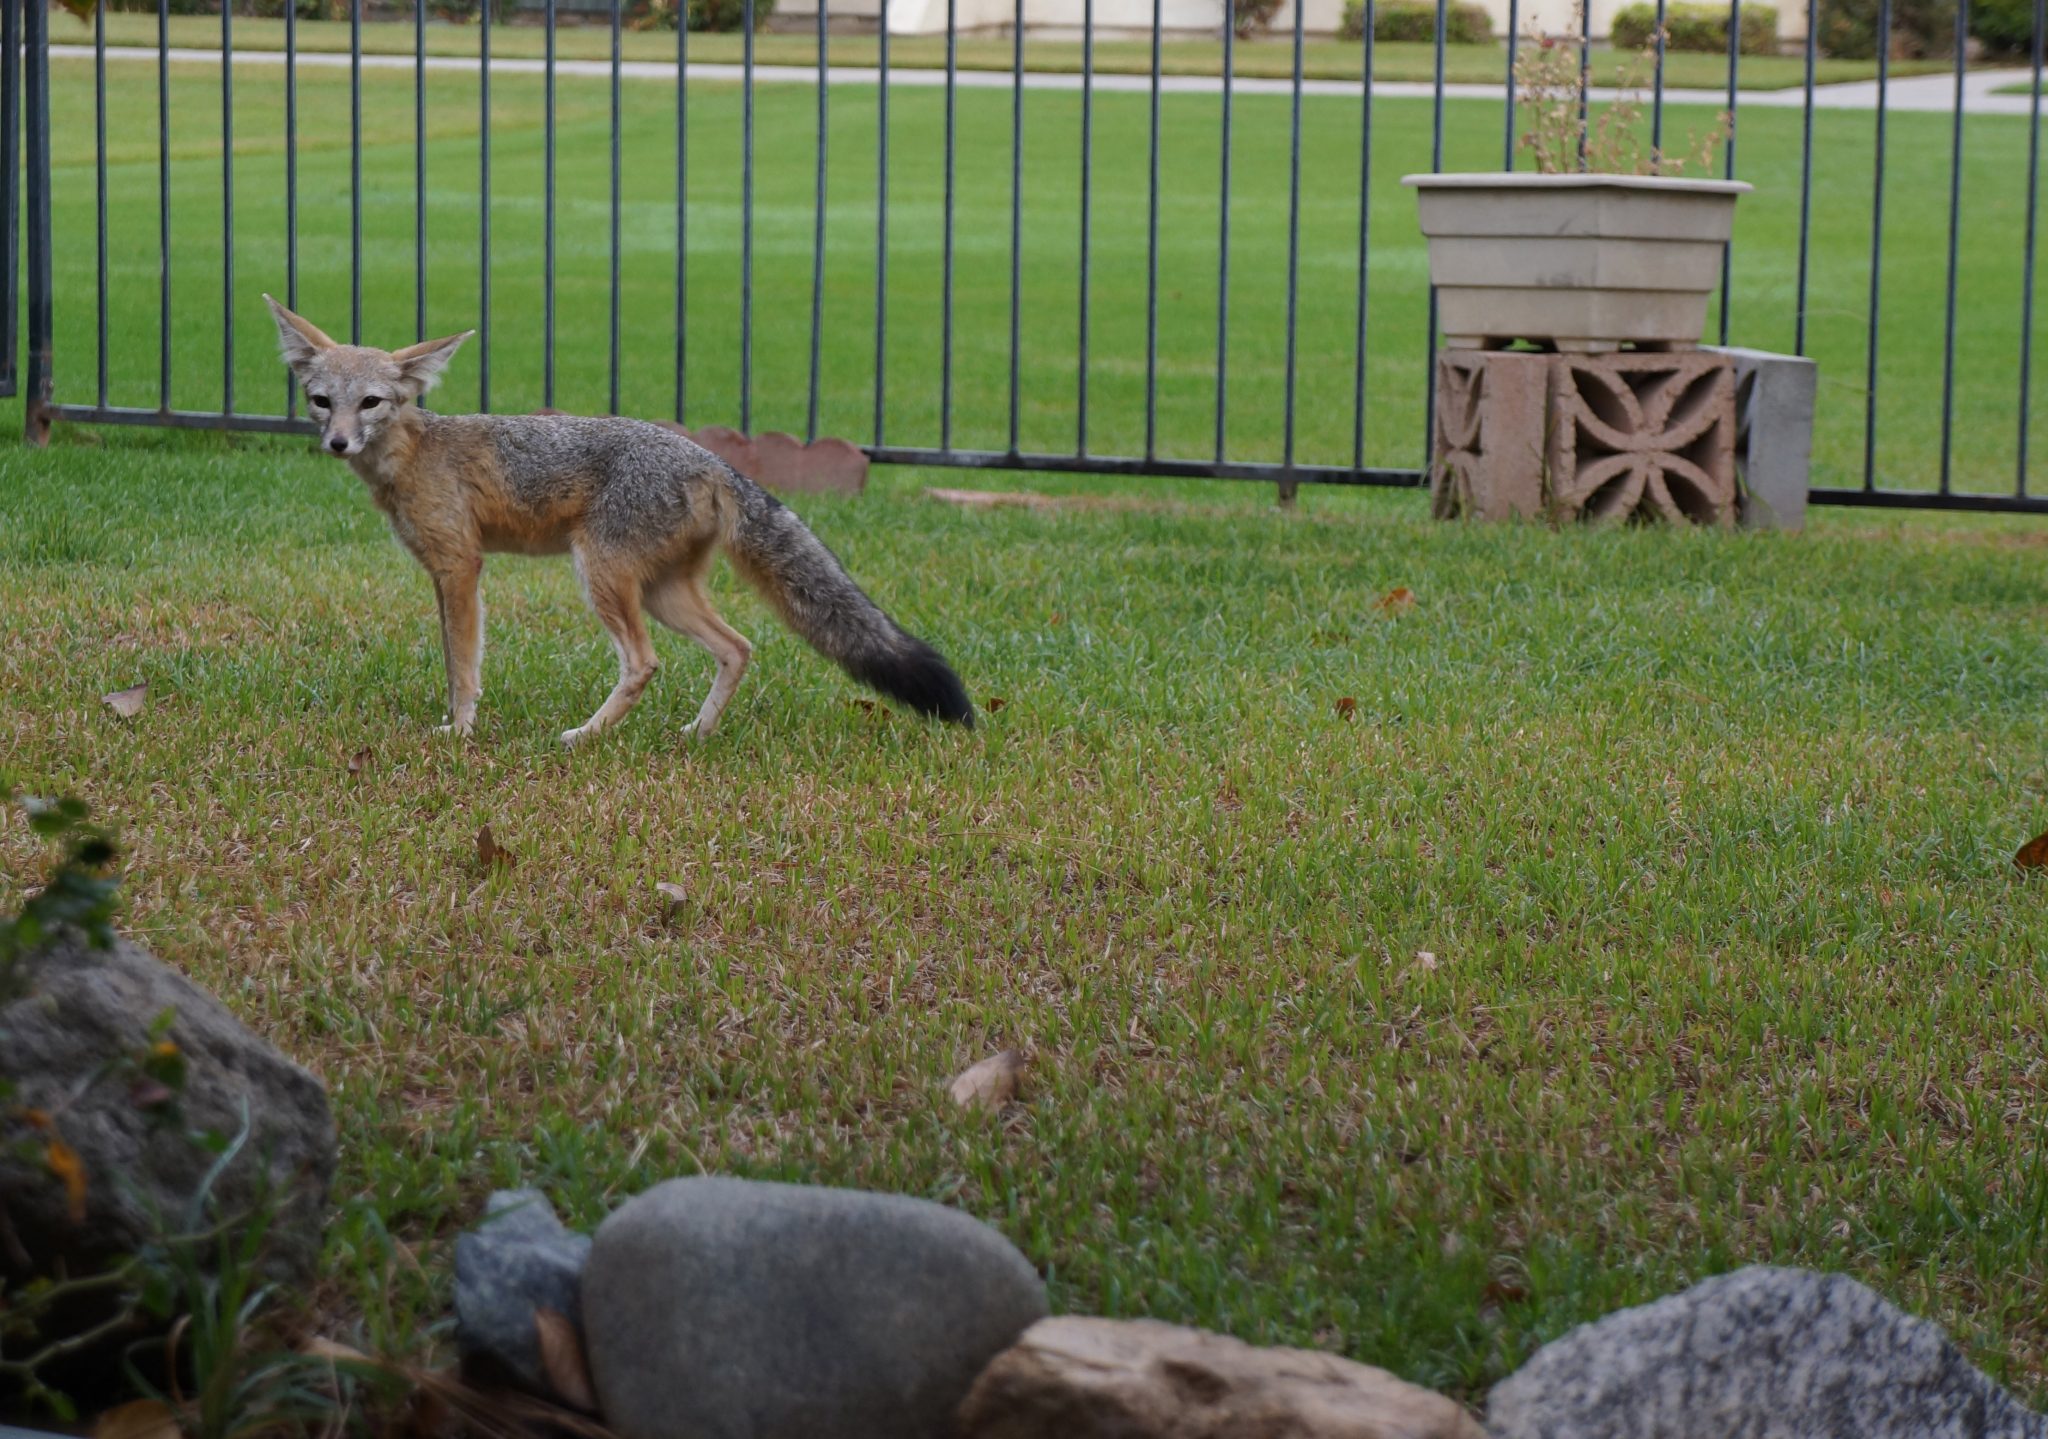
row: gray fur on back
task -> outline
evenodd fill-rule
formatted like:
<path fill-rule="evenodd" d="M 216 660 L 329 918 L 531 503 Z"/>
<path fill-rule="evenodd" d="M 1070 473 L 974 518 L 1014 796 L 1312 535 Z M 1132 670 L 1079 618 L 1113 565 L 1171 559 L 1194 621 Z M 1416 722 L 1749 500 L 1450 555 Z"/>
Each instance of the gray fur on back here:
<path fill-rule="evenodd" d="M 1488 1401 L 1488 1432 L 1496 1439 L 2044 1439 L 2048 1426 L 1971 1365 L 1936 1326 L 1908 1315 L 1848 1276 L 1760 1266 L 1704 1281 L 1683 1293 L 1585 1325 L 1539 1351 L 1523 1368 L 1495 1387 Z"/>

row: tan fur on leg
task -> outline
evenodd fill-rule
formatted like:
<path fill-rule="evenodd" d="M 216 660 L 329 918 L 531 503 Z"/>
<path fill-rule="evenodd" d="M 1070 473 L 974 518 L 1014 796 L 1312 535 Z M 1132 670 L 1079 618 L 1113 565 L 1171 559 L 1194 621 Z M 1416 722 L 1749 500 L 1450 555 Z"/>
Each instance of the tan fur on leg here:
<path fill-rule="evenodd" d="M 752 645 L 718 616 L 703 587 L 701 574 L 685 570 L 672 573 L 647 589 L 646 606 L 659 622 L 695 639 L 712 654 L 717 664 L 716 676 L 695 720 L 682 732 L 685 739 L 708 736 L 715 728 L 744 673 L 752 653 Z"/>
<path fill-rule="evenodd" d="M 584 725 L 562 733 L 561 743 L 572 747 L 620 721 L 635 704 L 659 666 L 645 627 L 641 609 L 640 585 L 637 577 L 613 572 L 593 572 L 581 551 L 576 554 L 577 567 L 584 579 L 587 599 L 612 639 L 620 661 L 619 680 L 605 701 Z"/>

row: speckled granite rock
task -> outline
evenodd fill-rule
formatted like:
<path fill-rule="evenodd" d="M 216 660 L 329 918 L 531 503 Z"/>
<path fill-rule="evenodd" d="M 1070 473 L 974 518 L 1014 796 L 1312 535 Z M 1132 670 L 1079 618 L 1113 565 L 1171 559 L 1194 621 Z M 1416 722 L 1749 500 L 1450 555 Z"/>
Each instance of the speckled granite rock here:
<path fill-rule="evenodd" d="M 1849 1277 L 1788 1268 L 1754 1267 L 1700 1283 L 1679 1295 L 1608 1316 L 1545 1347 L 1490 1394 L 1487 1428 L 1494 1439 L 2048 1439 L 2048 1425 L 1971 1365 L 1937 1327 L 1903 1312 Z"/>
<path fill-rule="evenodd" d="M 556 1398 L 541 1361 L 534 1313 L 542 1307 L 559 1312 L 581 1331 L 580 1277 L 591 1248 L 591 1238 L 566 1230 L 540 1191 L 525 1189 L 494 1192 L 479 1225 L 456 1240 L 456 1283 L 457 1341 L 467 1369 L 486 1380 L 514 1383 L 536 1393 Z"/>

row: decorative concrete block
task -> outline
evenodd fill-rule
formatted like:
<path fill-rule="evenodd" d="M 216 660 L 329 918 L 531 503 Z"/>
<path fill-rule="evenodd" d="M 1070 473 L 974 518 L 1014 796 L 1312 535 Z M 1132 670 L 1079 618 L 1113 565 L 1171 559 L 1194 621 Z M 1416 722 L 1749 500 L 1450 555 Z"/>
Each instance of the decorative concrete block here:
<path fill-rule="evenodd" d="M 1438 361 L 1435 452 L 1432 473 L 1432 509 L 1437 518 L 1532 519 L 1544 513 L 1545 440 L 1552 356 L 1528 352 L 1487 352 L 1466 350 L 1441 353 Z"/>
<path fill-rule="evenodd" d="M 1627 520 L 1637 517 L 1716 525 L 1732 524 L 1737 514 L 1735 371 L 1730 357 L 1708 352 L 1583 354 L 1469 350 L 1444 352 L 1438 361 L 1435 453 L 1432 480 L 1434 513 L 1439 517 Z"/>
<path fill-rule="evenodd" d="M 1809 358 L 1731 347 L 1714 350 L 1729 357 L 1735 365 L 1737 421 L 1736 462 L 1742 491 L 1739 521 L 1744 528 L 1802 530 L 1810 485 L 1810 463 L 1818 378 L 1816 362 Z"/>
<path fill-rule="evenodd" d="M 1672 353 L 1560 354 L 1552 360 L 1548 492 L 1557 515 L 1619 521 L 1639 517 L 1717 525 L 1734 523 L 1738 491 L 1734 456 L 1736 429 L 1734 366 L 1726 356 L 1697 351 Z"/>

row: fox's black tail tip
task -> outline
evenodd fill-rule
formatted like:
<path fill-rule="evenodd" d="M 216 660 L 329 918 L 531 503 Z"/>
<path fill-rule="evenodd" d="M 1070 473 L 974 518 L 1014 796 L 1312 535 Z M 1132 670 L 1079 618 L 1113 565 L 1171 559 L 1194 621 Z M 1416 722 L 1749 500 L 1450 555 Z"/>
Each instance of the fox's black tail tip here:
<path fill-rule="evenodd" d="M 905 635 L 905 643 L 854 670 L 855 677 L 869 687 L 927 717 L 973 728 L 975 710 L 959 677 L 940 654 L 926 643 Z"/>

